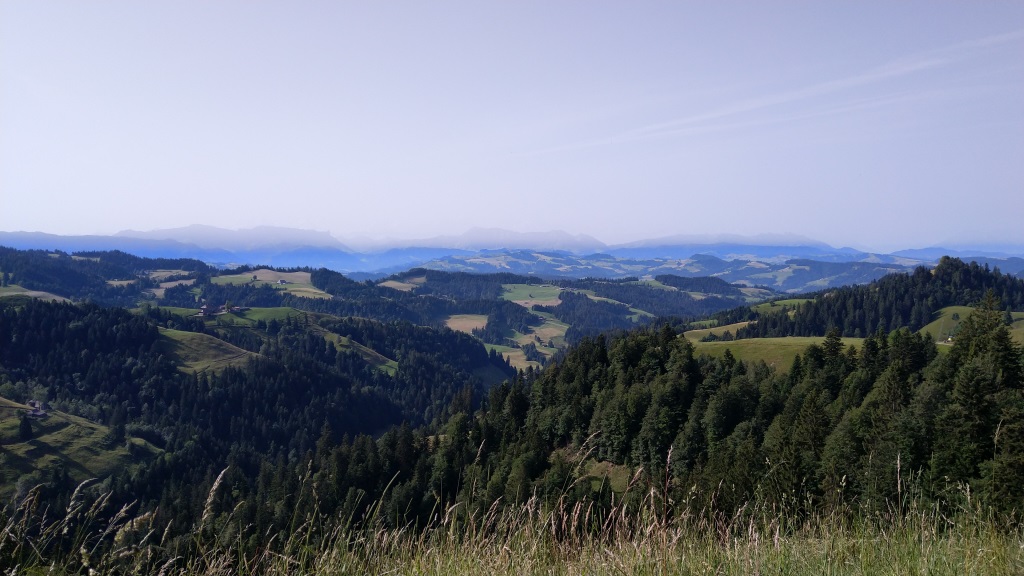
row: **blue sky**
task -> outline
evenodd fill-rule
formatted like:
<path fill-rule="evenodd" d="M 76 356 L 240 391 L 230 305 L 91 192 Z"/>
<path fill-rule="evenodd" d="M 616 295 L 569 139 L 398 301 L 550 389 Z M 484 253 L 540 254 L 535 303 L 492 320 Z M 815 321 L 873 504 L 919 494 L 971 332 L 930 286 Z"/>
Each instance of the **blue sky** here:
<path fill-rule="evenodd" d="M 840 246 L 885 250 L 935 245 L 1024 244 L 1024 2 L 62 2 L 0 1 L 0 229 L 88 235 L 204 224 L 235 228 L 269 225 L 326 230 L 339 237 L 422 238 L 486 226 L 529 232 L 559 229 L 613 243 L 680 234 L 798 234 Z"/>

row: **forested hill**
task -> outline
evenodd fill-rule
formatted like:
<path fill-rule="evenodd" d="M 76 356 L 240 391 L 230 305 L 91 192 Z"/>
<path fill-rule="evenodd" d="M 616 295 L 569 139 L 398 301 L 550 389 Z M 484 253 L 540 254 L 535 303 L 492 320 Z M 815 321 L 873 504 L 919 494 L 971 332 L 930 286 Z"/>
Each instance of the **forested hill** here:
<path fill-rule="evenodd" d="M 200 315 L 207 321 L 222 307 L 288 308 L 341 317 L 357 317 L 386 322 L 404 322 L 437 329 L 449 328 L 470 334 L 518 368 L 539 367 L 565 347 L 586 336 L 616 329 L 631 329 L 669 316 L 686 321 L 773 296 L 773 291 L 705 279 L 685 279 L 665 274 L 654 280 L 633 277 L 617 279 L 550 280 L 501 272 L 486 275 L 413 269 L 376 282 L 357 282 L 328 269 L 273 269 L 244 266 L 229 270 L 216 270 L 196 260 L 139 258 L 122 252 L 74 252 L 0 249 L 0 298 L 19 295 L 133 308 L 144 304 L 167 307 L 183 318 Z"/>
<path fill-rule="evenodd" d="M 892 274 L 868 285 L 843 287 L 814 294 L 812 299 L 795 307 L 789 314 L 772 312 L 756 313 L 740 310 L 721 314 L 718 318 L 723 323 L 744 320 L 754 320 L 737 332 L 737 337 L 823 336 L 834 327 L 844 336 L 863 337 L 880 330 L 884 332 L 907 326 L 913 332 L 932 322 L 934 313 L 947 306 L 967 306 L 980 302 L 988 291 L 992 291 L 1004 311 L 1024 310 L 1024 280 L 972 262 L 968 264 L 958 259 L 945 256 L 934 269 L 918 268 L 911 274 Z"/>
<path fill-rule="evenodd" d="M 161 508 L 184 526 L 191 520 L 191 506 L 201 506 L 202 497 L 192 493 L 230 463 L 241 474 L 254 479 L 265 464 L 293 462 L 313 448 L 326 427 L 340 436 L 378 435 L 403 423 L 417 427 L 444 420 L 451 410 L 470 410 L 494 381 L 514 375 L 507 364 L 469 335 L 397 322 L 388 324 L 367 320 L 323 316 L 290 309 L 254 311 L 207 324 L 202 318 L 185 318 L 155 307 L 133 313 L 120 308 L 4 297 L 0 302 L 0 396 L 21 406 L 38 399 L 62 417 L 28 419 L 27 410 L 0 409 L 0 457 L 0 495 L 20 501 L 33 486 L 41 486 L 45 496 L 63 503 L 83 476 L 85 467 L 108 470 L 101 489 L 112 490 L 125 502 L 137 500 L 147 509 Z M 177 351 L 183 342 L 198 342 L 240 345 L 241 357 L 215 368 L 192 369 L 184 365 Z M 68 418 L 85 418 L 89 429 L 105 428 L 104 439 L 86 451 L 76 448 L 75 436 L 86 429 L 61 425 Z M 102 461 L 127 445 L 133 463 L 114 470 Z M 57 452 L 57 445 L 76 450 L 76 454 Z"/>
<path fill-rule="evenodd" d="M 679 508 L 736 511 L 746 502 L 766 501 L 783 510 L 862 504 L 881 510 L 896 503 L 901 490 L 911 490 L 939 503 L 959 486 L 971 486 L 974 496 L 1003 511 L 1024 510 L 1024 398 L 1022 394 L 1022 350 L 1010 340 L 997 301 L 989 300 L 969 316 L 949 355 L 938 356 L 934 342 L 904 329 L 870 335 L 859 349 L 844 346 L 835 335 L 807 349 L 786 374 L 762 364 L 694 356 L 692 346 L 668 329 L 636 331 L 610 341 L 601 338 L 586 341 L 538 376 L 494 390 L 486 407 L 468 421 L 448 424 L 468 427 L 466 441 L 451 440 L 465 465 L 463 497 L 485 507 L 500 497 L 512 502 L 538 492 L 548 498 L 606 502 L 600 463 L 625 467 L 627 476 L 638 473 Z"/>
<path fill-rule="evenodd" d="M 338 525 L 432 526 L 445 514 L 466 525 L 508 506 L 586 510 L 592 519 L 634 513 L 657 504 L 663 517 L 701 514 L 715 519 L 741 517 L 748 508 L 777 511 L 785 524 L 799 524 L 814 513 L 852 519 L 851 509 L 876 513 L 903 506 L 909 490 L 917 502 L 945 513 L 969 500 L 1005 522 L 1018 522 L 1024 503 L 1024 353 L 1009 337 L 1005 309 L 1020 301 L 1021 281 L 954 260 L 944 260 L 939 269 L 891 278 L 867 287 L 819 294 L 814 301 L 843 302 L 850 313 L 873 302 L 879 314 L 923 297 L 930 307 L 962 302 L 976 303 L 943 355 L 929 336 L 875 323 L 856 347 L 844 344 L 837 329 L 804 351 L 787 370 L 734 358 L 701 356 L 669 324 L 586 337 L 542 370 L 514 371 L 470 334 L 404 320 L 401 314 L 445 315 L 474 300 L 456 301 L 454 294 L 494 294 L 496 278 L 470 288 L 471 277 L 441 276 L 434 295 L 417 294 L 419 278 L 395 278 L 390 286 L 353 282 L 339 275 L 296 271 L 240 270 L 228 276 L 199 272 L 162 289 L 188 307 L 141 306 L 138 310 L 7 297 L 0 300 L 0 488 L 11 503 L 25 503 L 30 494 L 63 511 L 86 472 L 114 450 L 119 460 L 76 497 L 95 499 L 109 493 L 109 509 L 98 517 L 98 535 L 122 506 L 157 526 L 170 551 L 188 547 L 197 525 L 204 523 L 254 555 L 303 526 L 329 533 Z M 630 290 L 717 291 L 725 299 L 732 288 L 710 280 L 699 286 L 678 279 L 602 281 L 565 287 L 538 283 L 506 283 L 502 277 L 502 300 L 489 301 L 501 315 L 514 309 L 552 321 L 594 306 L 615 315 L 635 311 L 601 293 L 627 299 Z M 232 346 L 237 355 L 216 366 L 191 366 L 181 351 L 196 342 Z M 57 418 L 29 420 L 27 402 L 44 400 Z M 193 308 L 204 298 L 225 300 L 221 313 Z M 78 450 L 81 460 L 53 448 L 57 436 Z M 103 440 L 81 446 L 86 429 Z M 397 315 L 384 321 L 365 317 L 380 311 Z M 264 298 L 275 307 L 257 308 Z"/>
<path fill-rule="evenodd" d="M 168 277 L 176 274 L 184 276 L 211 272 L 212 268 L 200 261 L 191 259 L 143 258 L 117 251 L 107 252 L 81 252 L 73 255 L 58 251 L 20 250 L 0 246 L 0 272 L 3 286 L 18 285 L 25 289 L 49 293 L 66 298 L 90 300 L 106 305 L 133 306 L 143 297 L 146 290 L 158 286 L 158 281 L 151 278 L 151 271 L 166 270 Z"/>
<path fill-rule="evenodd" d="M 950 513 L 968 501 L 1012 522 L 1024 505 L 1024 407 L 1021 348 L 1011 342 L 994 299 L 966 318 L 960 336 L 947 355 L 939 355 L 931 339 L 905 330 L 870 335 L 859 348 L 845 346 L 835 334 L 806 350 L 787 372 L 731 358 L 695 357 L 693 346 L 669 328 L 636 330 L 613 338 L 586 339 L 556 364 L 493 388 L 478 411 L 458 410 L 436 431 L 391 430 L 376 441 L 323 434 L 312 452 L 265 469 L 256 481 L 233 469 L 226 476 L 236 495 L 219 499 L 215 511 L 263 534 L 287 529 L 290 513 L 272 504 L 293 489 L 296 513 L 355 519 L 370 513 L 383 526 L 430 525 L 441 509 L 467 523 L 498 511 L 532 505 L 588 510 L 596 518 L 655 505 L 663 515 L 704 514 L 727 519 L 748 509 L 772 510 L 788 523 L 823 514 L 843 516 L 855 509 L 873 516 L 904 505 L 909 493 L 917 504 Z"/>

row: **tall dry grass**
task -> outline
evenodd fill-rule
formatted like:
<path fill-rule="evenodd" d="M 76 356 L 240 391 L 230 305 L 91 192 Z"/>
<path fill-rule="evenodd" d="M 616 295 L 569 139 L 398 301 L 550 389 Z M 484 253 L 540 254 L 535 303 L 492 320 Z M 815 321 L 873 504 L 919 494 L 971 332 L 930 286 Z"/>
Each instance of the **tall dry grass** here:
<path fill-rule="evenodd" d="M 41 505 L 38 490 L 31 493 L 0 527 L 0 568 L 6 574 L 93 574 L 282 575 L 400 574 L 421 575 L 484 574 L 492 576 L 531 574 L 597 575 L 724 574 L 950 574 L 1007 575 L 1024 574 L 1024 536 L 1019 528 L 998 520 L 963 491 L 957 502 L 939 506 L 911 496 L 880 511 L 835 511 L 806 515 L 798 520 L 770 506 L 750 504 L 728 515 L 708 510 L 670 512 L 664 490 L 632 482 L 629 490 L 643 490 L 639 505 L 618 505 L 601 512 L 592 504 L 562 500 L 548 506 L 535 496 L 521 506 L 505 507 L 499 501 L 481 513 L 468 513 L 458 504 L 437 512 L 435 522 L 428 528 L 385 528 L 378 506 L 357 523 L 351 518 L 297 517 L 286 538 L 267 535 L 257 551 L 243 543 L 250 535 L 237 526 L 233 538 L 224 539 L 233 517 L 215 522 L 212 505 L 223 474 L 213 486 L 202 518 L 189 537 L 173 539 L 151 523 L 152 515 L 132 516 L 131 505 L 112 511 L 108 495 L 86 504 L 79 486 L 66 509 L 55 515 Z"/>

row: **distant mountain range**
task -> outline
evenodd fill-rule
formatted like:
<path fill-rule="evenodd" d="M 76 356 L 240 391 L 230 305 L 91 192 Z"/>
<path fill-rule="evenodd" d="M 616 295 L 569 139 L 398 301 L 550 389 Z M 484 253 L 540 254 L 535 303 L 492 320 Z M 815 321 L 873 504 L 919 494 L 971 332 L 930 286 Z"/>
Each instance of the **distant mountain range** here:
<path fill-rule="evenodd" d="M 496 229 L 472 229 L 464 234 L 397 243 L 353 240 L 356 250 L 327 232 L 263 226 L 239 231 L 196 225 L 181 228 L 147 231 L 123 231 L 111 236 L 65 236 L 34 232 L 0 232 L 0 245 L 21 249 L 41 249 L 74 252 L 117 250 L 150 258 L 194 258 L 222 268 L 243 265 L 326 268 L 360 279 L 375 278 L 417 267 L 485 273 L 503 271 L 547 277 L 610 278 L 672 274 L 691 276 L 717 276 L 734 283 L 767 286 L 779 291 L 800 292 L 847 284 L 865 283 L 892 272 L 935 263 L 944 254 L 999 268 L 1004 273 L 1024 275 L 1024 246 L 1001 246 L 996 249 L 968 250 L 936 247 L 903 250 L 889 254 L 868 253 L 851 248 L 837 248 L 799 236 L 677 236 L 609 246 L 589 236 L 555 232 L 528 234 Z"/>

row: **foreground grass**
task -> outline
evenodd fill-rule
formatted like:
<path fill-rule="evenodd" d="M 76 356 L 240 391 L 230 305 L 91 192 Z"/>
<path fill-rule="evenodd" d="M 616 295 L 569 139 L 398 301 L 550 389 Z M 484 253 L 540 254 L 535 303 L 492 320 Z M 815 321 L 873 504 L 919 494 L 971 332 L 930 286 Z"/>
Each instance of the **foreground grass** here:
<path fill-rule="evenodd" d="M 460 506 L 453 506 L 429 529 L 388 529 L 371 517 L 361 529 L 340 518 L 333 528 L 322 530 L 332 521 L 323 518 L 299 524 L 286 538 L 269 537 L 257 551 L 243 551 L 236 537 L 224 537 L 232 528 L 231 519 L 214 521 L 207 501 L 207 512 L 190 538 L 171 543 L 159 528 L 133 519 L 127 506 L 104 525 L 89 524 L 107 504 L 104 497 L 88 506 L 76 492 L 61 521 L 39 520 L 38 504 L 31 497 L 0 531 L 0 569 L 5 573 L 49 574 L 108 573 L 126 574 L 285 575 L 399 574 L 422 575 L 488 574 L 492 576 L 531 574 L 559 575 L 768 574 L 788 575 L 859 574 L 1011 575 L 1024 573 L 1024 541 L 1018 528 L 1007 528 L 974 509 L 948 517 L 931 508 L 849 519 L 823 515 L 791 526 L 768 510 L 738 512 L 733 518 L 702 514 L 663 519 L 652 507 L 629 513 L 615 511 L 598 519 L 584 503 L 546 509 L 533 499 L 521 507 L 459 519 Z"/>

